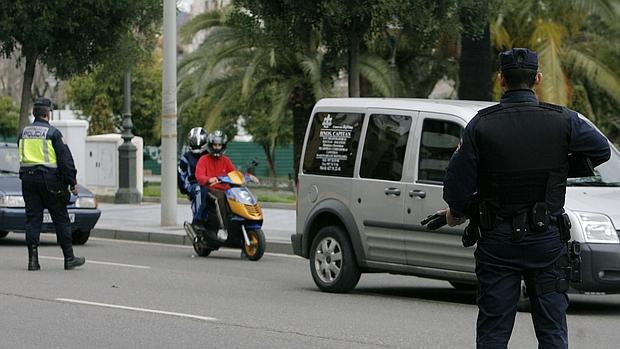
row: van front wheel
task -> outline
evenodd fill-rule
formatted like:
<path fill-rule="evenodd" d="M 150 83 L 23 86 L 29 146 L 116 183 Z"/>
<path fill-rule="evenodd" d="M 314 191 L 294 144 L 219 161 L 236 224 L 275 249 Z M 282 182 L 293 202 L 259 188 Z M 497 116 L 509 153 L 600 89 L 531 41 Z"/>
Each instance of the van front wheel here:
<path fill-rule="evenodd" d="M 328 226 L 321 229 L 313 241 L 310 253 L 310 265 L 311 273 L 316 285 L 323 291 L 335 293 L 345 293 L 353 289 L 357 284 L 361 276 L 349 238 L 342 228 L 335 226 Z"/>

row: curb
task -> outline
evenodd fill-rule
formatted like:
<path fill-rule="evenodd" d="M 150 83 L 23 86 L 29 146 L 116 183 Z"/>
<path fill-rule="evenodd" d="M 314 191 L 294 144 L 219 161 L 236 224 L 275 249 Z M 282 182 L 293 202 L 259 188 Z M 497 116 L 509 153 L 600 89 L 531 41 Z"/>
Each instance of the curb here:
<path fill-rule="evenodd" d="M 286 203 L 268 202 L 260 202 L 261 207 L 266 208 L 281 209 L 285 209 L 296 210 L 296 203 Z M 115 197 L 110 195 L 96 195 L 97 201 L 103 203 L 115 203 Z M 160 197 L 143 197 L 142 200 L 143 203 L 160 203 Z M 185 198 L 177 198 L 177 204 L 189 204 L 189 201 Z"/>
<path fill-rule="evenodd" d="M 108 229 L 103 229 L 95 228 L 91 230 L 91 237 L 108 239 L 134 241 L 178 245 L 192 246 L 192 244 L 186 235 L 163 233 L 157 233 Z M 278 253 L 282 254 L 293 255 L 292 246 L 290 242 L 275 240 L 267 240 L 266 245 L 266 252 L 271 253 Z"/>

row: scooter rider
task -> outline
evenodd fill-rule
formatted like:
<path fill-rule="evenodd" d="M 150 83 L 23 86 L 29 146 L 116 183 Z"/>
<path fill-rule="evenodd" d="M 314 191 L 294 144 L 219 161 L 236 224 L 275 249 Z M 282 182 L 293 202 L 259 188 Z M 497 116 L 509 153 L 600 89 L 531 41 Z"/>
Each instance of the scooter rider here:
<path fill-rule="evenodd" d="M 211 227 L 217 225 L 218 230 L 226 230 L 225 219 L 227 210 L 226 197 L 224 191 L 229 188 L 227 184 L 219 183 L 218 177 L 226 175 L 228 172 L 236 170 L 231 160 L 225 154 L 227 141 L 227 137 L 221 130 L 217 130 L 207 136 L 207 146 L 208 154 L 200 158 L 197 163 L 195 176 L 200 186 L 208 188 L 208 196 L 210 200 L 214 202 L 214 205 L 207 205 L 208 214 L 212 215 L 216 215 L 219 209 L 222 220 L 218 222 L 218 219 L 209 219 L 207 224 Z"/>
<path fill-rule="evenodd" d="M 207 195 L 206 190 L 199 185 L 195 175 L 196 168 L 198 161 L 202 156 L 207 154 L 207 143 L 208 133 L 203 127 L 193 127 L 188 134 L 188 141 L 189 151 L 185 152 L 179 161 L 177 172 L 177 182 L 179 190 L 188 197 L 191 202 L 191 206 L 193 217 L 192 224 L 198 223 L 202 220 L 206 220 L 206 214 L 203 202 Z"/>

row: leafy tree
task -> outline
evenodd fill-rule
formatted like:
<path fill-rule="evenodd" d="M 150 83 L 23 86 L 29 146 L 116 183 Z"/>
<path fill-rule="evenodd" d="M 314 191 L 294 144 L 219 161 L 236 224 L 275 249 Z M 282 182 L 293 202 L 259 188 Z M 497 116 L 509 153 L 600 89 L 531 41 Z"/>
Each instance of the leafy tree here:
<path fill-rule="evenodd" d="M 330 95 L 334 79 L 338 72 L 337 65 L 325 61 L 326 56 L 318 29 L 314 22 L 318 8 L 311 2 L 298 3 L 286 0 L 276 1 L 238 0 L 234 6 L 222 11 L 209 12 L 195 17 L 182 28 L 182 34 L 187 40 L 203 29 L 207 31 L 206 38 L 200 48 L 184 58 L 179 67 L 179 95 L 181 114 L 184 108 L 198 98 L 205 98 L 207 106 L 207 126 L 222 118 L 222 112 L 226 107 L 239 101 L 251 104 L 253 99 L 268 85 L 273 92 L 269 123 L 278 127 L 292 119 L 294 139 L 295 168 L 298 168 L 302 140 L 310 113 L 316 100 Z M 367 69 L 377 76 L 383 72 L 387 77 L 387 69 Z M 385 87 L 389 78 L 375 79 L 370 81 L 383 81 Z M 389 93 L 388 87 L 380 89 Z"/>
<path fill-rule="evenodd" d="M 253 135 L 253 142 L 259 144 L 263 149 L 265 153 L 268 165 L 269 176 L 273 178 L 277 177 L 276 166 L 276 152 L 277 146 L 291 144 L 293 133 L 292 123 L 286 122 L 276 125 L 272 124 L 270 118 L 270 107 L 275 96 L 274 92 L 271 86 L 267 86 L 253 99 L 252 103 L 246 106 L 246 110 L 244 114 L 245 123 L 245 127 L 248 132 Z M 292 119 L 291 111 L 288 109 L 286 119 Z"/>
<path fill-rule="evenodd" d="M 94 104 L 93 104 L 90 116 L 89 125 L 89 135 L 93 135 L 111 133 L 115 131 L 113 122 L 112 111 L 109 104 L 107 96 L 102 94 L 100 94 L 95 96 Z"/>
<path fill-rule="evenodd" d="M 459 7 L 461 2 L 477 0 L 381 0 L 375 11 L 378 15 L 373 17 L 372 28 L 367 38 L 368 50 L 393 63 L 391 67 L 394 81 L 394 96 L 407 97 L 419 97 L 424 98 L 428 96 L 438 80 L 444 76 L 455 77 L 457 73 L 456 57 L 458 56 L 458 35 L 463 30 L 459 20 Z"/>
<path fill-rule="evenodd" d="M 4 138 L 15 137 L 18 132 L 18 127 L 19 111 L 13 103 L 11 98 L 2 96 L 0 99 L 0 136 Z"/>
<path fill-rule="evenodd" d="M 59 78 L 64 79 L 73 75 L 86 72 L 98 63 L 109 61 L 114 57 L 120 60 L 126 58 L 118 52 L 128 52 L 118 45 L 129 37 L 134 43 L 150 36 L 156 29 L 162 13 L 160 0 L 13 0 L 0 2 L 0 52 L 8 56 L 18 49 L 25 62 L 19 124 L 21 128 L 28 123 L 28 114 L 32 100 L 31 89 L 36 63 L 41 62 Z M 128 45 L 136 49 L 141 45 Z M 119 64 L 124 68 L 130 64 Z"/>
<path fill-rule="evenodd" d="M 148 59 L 138 63 L 131 73 L 131 113 L 134 127 L 132 131 L 135 135 L 143 137 L 145 144 L 150 145 L 160 145 L 161 88 L 161 58 L 157 53 L 153 53 Z M 67 98 L 77 109 L 81 110 L 82 117 L 89 118 L 94 115 L 94 109 L 97 105 L 96 96 L 105 96 L 110 106 L 114 125 L 120 130 L 123 111 L 123 96 L 122 83 L 124 74 L 124 70 L 115 70 L 105 67 L 98 66 L 90 73 L 72 78 L 69 82 L 67 90 Z"/>

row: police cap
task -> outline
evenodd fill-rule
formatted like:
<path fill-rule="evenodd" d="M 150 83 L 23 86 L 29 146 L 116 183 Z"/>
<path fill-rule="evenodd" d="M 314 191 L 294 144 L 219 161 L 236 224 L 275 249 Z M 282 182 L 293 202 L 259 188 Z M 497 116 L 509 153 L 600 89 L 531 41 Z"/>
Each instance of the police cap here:
<path fill-rule="evenodd" d="M 53 104 L 51 100 L 49 98 L 45 97 L 37 97 L 34 103 L 34 108 L 46 109 L 50 111 L 53 109 Z"/>
<path fill-rule="evenodd" d="M 513 48 L 512 50 L 504 51 L 499 54 L 500 70 L 503 71 L 520 68 L 525 69 L 538 70 L 538 56 L 537 52 L 528 50 L 527 48 Z"/>

